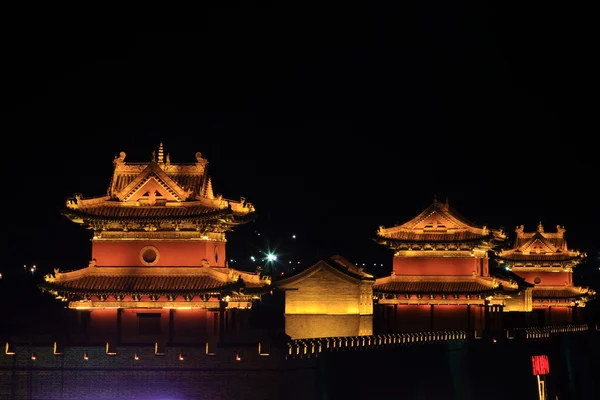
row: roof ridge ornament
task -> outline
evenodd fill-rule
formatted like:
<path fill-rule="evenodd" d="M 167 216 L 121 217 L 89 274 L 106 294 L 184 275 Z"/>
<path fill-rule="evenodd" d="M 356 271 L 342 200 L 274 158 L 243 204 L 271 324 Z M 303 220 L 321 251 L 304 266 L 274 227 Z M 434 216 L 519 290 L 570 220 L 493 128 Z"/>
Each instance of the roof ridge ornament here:
<path fill-rule="evenodd" d="M 160 142 L 158 152 L 158 163 L 160 164 L 164 163 L 164 151 L 163 144 L 164 143 Z"/>
<path fill-rule="evenodd" d="M 544 229 L 541 221 L 539 221 L 537 228 L 537 232 L 539 233 L 543 233 L 544 231 Z"/>
<path fill-rule="evenodd" d="M 122 151 L 119 154 L 119 156 L 115 156 L 114 160 L 113 161 L 114 164 L 123 164 L 125 161 L 126 153 Z"/>

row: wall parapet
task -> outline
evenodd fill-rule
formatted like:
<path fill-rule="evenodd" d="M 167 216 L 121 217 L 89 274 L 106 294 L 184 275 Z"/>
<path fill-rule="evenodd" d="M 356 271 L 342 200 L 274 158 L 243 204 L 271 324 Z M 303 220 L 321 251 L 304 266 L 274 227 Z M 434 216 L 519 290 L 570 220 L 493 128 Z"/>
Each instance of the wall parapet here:
<path fill-rule="evenodd" d="M 552 336 L 571 333 L 586 332 L 590 330 L 589 324 L 578 324 L 576 325 L 550 326 L 540 327 L 517 328 L 512 330 L 507 330 L 507 337 L 510 339 L 516 338 L 529 340 L 544 339 L 550 338 Z"/>
<path fill-rule="evenodd" d="M 158 343 L 154 345 L 128 345 L 114 346 L 108 342 L 105 346 L 100 345 L 84 346 L 67 346 L 63 348 L 56 343 L 44 345 L 13 344 L 7 341 L 4 351 L 0 357 L 0 370 L 12 369 L 16 365 L 31 369 L 102 369 L 110 370 L 115 369 L 158 369 L 162 368 L 175 369 L 260 369 L 276 368 L 285 357 L 281 349 L 259 344 L 252 346 L 177 346 L 164 346 Z"/>
<path fill-rule="evenodd" d="M 321 353 L 328 352 L 356 350 L 363 350 L 404 346 L 416 344 L 425 344 L 444 343 L 467 340 L 467 331 L 434 331 L 430 332 L 400 333 L 389 334 L 358 336 L 330 337 L 303 339 L 296 339 L 288 342 L 287 346 L 286 359 L 316 356 Z"/>
<path fill-rule="evenodd" d="M 354 336 L 330 337 L 291 340 L 280 345 L 263 342 L 254 345 L 222 346 L 212 345 L 208 343 L 204 346 L 169 346 L 158 343 L 154 345 L 125 345 L 115 346 L 109 342 L 105 345 L 75 346 L 63 347 L 56 343 L 45 345 L 36 345 L 5 343 L 4 351 L 0 356 L 0 370 L 14 369 L 16 365 L 22 368 L 35 369 L 51 368 L 56 369 L 153 369 L 157 368 L 180 369 L 262 369 L 279 368 L 284 360 L 317 358 L 321 353 L 384 349 L 405 346 L 465 342 L 472 339 L 481 339 L 485 337 L 476 332 L 458 331 L 437 331 Z M 586 324 L 574 325 L 522 328 L 503 330 L 506 339 L 531 340 L 545 340 L 557 335 L 581 333 L 590 331 L 590 326 Z M 501 330 L 497 335 L 493 335 L 494 342 L 503 334 Z"/>

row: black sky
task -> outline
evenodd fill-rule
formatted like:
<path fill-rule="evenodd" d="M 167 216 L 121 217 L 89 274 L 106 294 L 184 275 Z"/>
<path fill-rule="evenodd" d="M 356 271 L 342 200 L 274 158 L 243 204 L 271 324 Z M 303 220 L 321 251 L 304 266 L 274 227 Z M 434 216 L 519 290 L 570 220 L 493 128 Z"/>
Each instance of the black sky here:
<path fill-rule="evenodd" d="M 89 198 L 107 192 L 114 156 L 125 150 L 128 161 L 146 161 L 161 141 L 174 162 L 193 162 L 196 150 L 207 157 L 215 191 L 233 200 L 243 196 L 256 205 L 260 219 L 229 236 L 229 255 L 241 261 L 254 249 L 278 248 L 288 259 L 305 261 L 339 252 L 354 261 L 377 264 L 375 273 L 389 273 L 391 254 L 370 241 L 378 226 L 407 221 L 429 205 L 436 194 L 475 222 L 512 231 L 517 224 L 533 230 L 540 219 L 550 231 L 558 224 L 566 226 L 570 246 L 587 252 L 591 259 L 589 271 L 596 270 L 600 219 L 595 199 L 597 122 L 590 96 L 596 79 L 591 63 L 594 51 L 584 9 L 540 2 L 526 5 L 455 2 L 408 2 L 389 8 L 348 5 L 338 8 L 305 11 L 264 8 L 221 9 L 203 12 L 180 30 L 133 31 L 133 26 L 59 23 L 49 18 L 7 31 L 3 41 L 2 113 L 4 166 L 5 249 L 10 255 L 3 270 L 35 262 L 47 270 L 81 268 L 89 258 L 88 232 L 58 215 L 66 198 L 78 192 Z"/>

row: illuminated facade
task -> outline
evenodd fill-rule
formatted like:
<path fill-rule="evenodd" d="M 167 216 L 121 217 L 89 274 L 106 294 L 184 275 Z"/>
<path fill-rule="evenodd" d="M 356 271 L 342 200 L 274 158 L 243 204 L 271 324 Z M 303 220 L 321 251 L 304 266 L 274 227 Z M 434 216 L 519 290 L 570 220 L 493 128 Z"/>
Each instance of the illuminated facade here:
<path fill-rule="evenodd" d="M 515 311 L 532 311 L 538 325 L 557 325 L 581 322 L 582 314 L 578 309 L 585 306 L 586 301 L 594 295 L 593 290 L 573 285 L 573 268 L 585 260 L 586 254 L 568 248 L 565 236 L 565 227 L 556 226 L 556 232 L 546 232 L 540 221 L 535 232 L 525 232 L 523 225 L 516 228 L 513 248 L 499 251 L 497 258 L 501 266 L 513 272 L 532 284 L 533 288 L 527 291 L 529 308 Z"/>
<path fill-rule="evenodd" d="M 373 288 L 374 294 L 378 299 L 375 312 L 375 329 L 379 332 L 397 332 L 451 330 L 481 331 L 485 329 L 502 329 L 502 314 L 508 298 L 522 290 L 517 281 L 490 276 L 489 256 L 506 238 L 504 233 L 471 223 L 446 203 L 435 201 L 410 221 L 388 228 L 380 227 L 375 238 L 377 242 L 393 250 L 393 268 L 391 275 L 377 279 Z"/>
<path fill-rule="evenodd" d="M 274 287 L 285 292 L 285 333 L 293 339 L 345 336 L 361 336 L 373 334 L 373 285 L 375 281 L 374 277 L 342 257 L 338 255 L 319 261 L 312 266 L 292 276 L 274 282 Z"/>
<path fill-rule="evenodd" d="M 68 200 L 63 214 L 72 221 L 89 229 L 92 233 L 91 260 L 87 267 L 69 272 L 56 271 L 46 276 L 42 289 L 53 294 L 77 312 L 77 327 L 70 340 L 118 343 L 219 343 L 239 335 L 249 335 L 246 312 L 270 285 L 270 280 L 255 274 L 229 268 L 226 261 L 226 232 L 253 219 L 256 214 L 254 206 L 243 198 L 239 201 L 226 200 L 220 195 L 214 195 L 206 159 L 196 152 L 196 162 L 188 164 L 172 163 L 161 142 L 157 153 L 153 152 L 150 163 L 128 163 L 123 152 L 114 159 L 114 172 L 106 196 L 85 199 L 80 195 Z"/>

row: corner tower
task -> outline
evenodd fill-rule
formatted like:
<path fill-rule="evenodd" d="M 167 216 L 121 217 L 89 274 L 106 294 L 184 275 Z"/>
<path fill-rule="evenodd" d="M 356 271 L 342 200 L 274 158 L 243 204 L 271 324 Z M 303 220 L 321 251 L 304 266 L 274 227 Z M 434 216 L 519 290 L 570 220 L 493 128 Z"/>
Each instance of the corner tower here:
<path fill-rule="evenodd" d="M 429 207 L 407 222 L 388 228 L 380 227 L 374 240 L 393 250 L 393 268 L 390 276 L 376 279 L 373 291 L 379 300 L 375 316 L 377 330 L 385 332 L 446 330 L 455 329 L 475 331 L 486 329 L 500 329 L 502 325 L 502 313 L 505 303 L 506 292 L 519 291 L 519 283 L 490 276 L 488 253 L 505 240 L 503 232 L 476 225 L 465 218 L 446 203 L 434 201 Z"/>
<path fill-rule="evenodd" d="M 212 183 L 207 170 L 207 162 L 198 151 L 195 164 L 172 164 L 169 154 L 163 155 L 163 147 L 161 142 L 157 157 L 154 151 L 150 163 L 126 163 L 124 151 L 114 159 L 114 171 L 107 195 L 88 199 L 78 196 L 67 201 L 67 207 L 62 213 L 71 220 L 93 230 L 92 257 L 96 266 L 180 266 L 199 267 L 207 263 L 212 267 L 226 267 L 226 232 L 256 216 L 254 206 L 243 199 L 239 201 L 226 200 L 220 195 L 213 195 Z M 160 249 L 155 246 L 158 240 L 161 244 Z M 133 248 L 139 250 L 137 255 Z"/>
<path fill-rule="evenodd" d="M 578 309 L 585 306 L 586 302 L 596 294 L 591 289 L 574 285 L 573 278 L 573 268 L 585 261 L 587 254 L 568 248 L 565 234 L 566 230 L 563 226 L 558 225 L 555 232 L 547 232 L 540 221 L 535 232 L 525 232 L 522 224 L 515 229 L 515 240 L 512 248 L 499 252 L 498 260 L 503 266 L 535 286 L 532 291 L 532 308 L 536 315 L 538 325 L 559 325 L 569 323 L 582 323 L 582 316 Z"/>
<path fill-rule="evenodd" d="M 207 170 L 207 160 L 198 152 L 194 163 L 178 164 L 172 163 L 161 142 L 158 152 L 153 152 L 149 163 L 128 163 L 124 151 L 113 160 L 114 170 L 107 194 L 101 197 L 85 198 L 79 195 L 67 201 L 63 214 L 72 221 L 93 231 L 90 264 L 85 268 L 63 273 L 56 268 L 54 273 L 46 276 L 42 289 L 67 302 L 69 308 L 79 310 L 80 332 L 98 341 L 155 341 L 172 342 L 178 338 L 182 340 L 221 341 L 228 335 L 227 316 L 249 308 L 271 282 L 256 274 L 230 269 L 226 261 L 226 233 L 257 216 L 254 206 L 242 198 L 238 202 L 213 194 L 212 183 Z M 237 315 L 231 318 L 239 321 L 245 317 Z"/>

